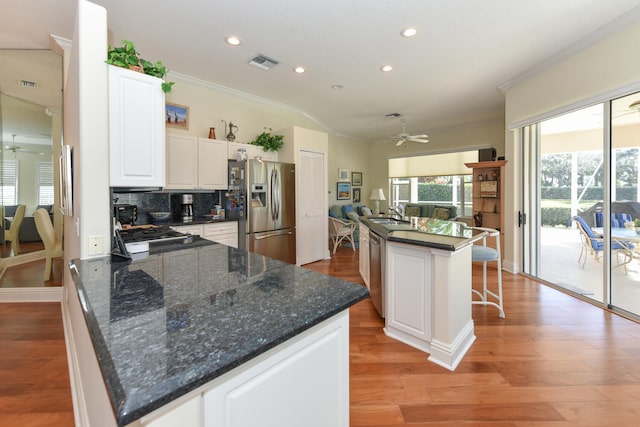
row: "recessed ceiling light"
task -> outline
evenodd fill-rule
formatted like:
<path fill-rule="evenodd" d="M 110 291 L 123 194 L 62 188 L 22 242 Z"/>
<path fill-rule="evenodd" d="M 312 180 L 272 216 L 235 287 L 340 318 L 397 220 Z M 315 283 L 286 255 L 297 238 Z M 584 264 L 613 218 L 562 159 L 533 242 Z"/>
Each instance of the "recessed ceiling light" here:
<path fill-rule="evenodd" d="M 334 85 L 331 85 L 332 89 L 337 90 L 341 90 L 345 87 L 343 85 L 339 85 L 338 84 Z"/>
<path fill-rule="evenodd" d="M 300 66 L 298 66 L 294 68 L 294 71 L 299 74 L 301 74 L 305 72 L 306 71 L 304 67 Z"/>
<path fill-rule="evenodd" d="M 388 72 L 392 70 L 393 68 L 393 67 L 389 65 L 385 65 L 380 68 L 382 72 Z"/>
<path fill-rule="evenodd" d="M 401 33 L 402 36 L 408 38 L 415 36 L 417 34 L 418 30 L 416 27 L 409 27 L 402 30 Z"/>
<path fill-rule="evenodd" d="M 232 36 L 227 36 L 225 39 L 226 43 L 233 46 L 237 46 L 241 44 L 241 42 L 239 38 L 235 36 L 231 35 Z"/>

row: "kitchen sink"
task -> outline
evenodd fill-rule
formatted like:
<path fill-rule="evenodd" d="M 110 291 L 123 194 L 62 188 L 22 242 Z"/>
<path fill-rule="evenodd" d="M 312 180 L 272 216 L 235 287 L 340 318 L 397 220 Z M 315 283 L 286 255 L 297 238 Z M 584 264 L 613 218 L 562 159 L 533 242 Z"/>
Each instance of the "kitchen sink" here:
<path fill-rule="evenodd" d="M 369 221 L 370 221 L 376 224 L 383 225 L 410 225 L 408 222 L 397 220 L 390 218 L 371 218 L 370 216 Z"/>

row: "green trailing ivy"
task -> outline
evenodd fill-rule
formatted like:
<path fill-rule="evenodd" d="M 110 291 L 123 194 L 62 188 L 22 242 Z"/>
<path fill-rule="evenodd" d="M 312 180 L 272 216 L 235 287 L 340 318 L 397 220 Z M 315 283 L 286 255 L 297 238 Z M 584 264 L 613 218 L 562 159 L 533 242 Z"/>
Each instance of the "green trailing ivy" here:
<path fill-rule="evenodd" d="M 280 150 L 284 144 L 284 135 L 272 135 L 270 132 L 273 130 L 270 128 L 265 128 L 264 127 L 265 131 L 259 134 L 254 141 L 251 141 L 250 144 L 263 147 L 263 151 L 271 151 L 276 152 Z"/>
<path fill-rule="evenodd" d="M 161 61 L 153 62 L 141 58 L 135 47 L 134 43 L 128 40 L 123 39 L 121 47 L 109 47 L 108 54 L 107 63 L 112 65 L 135 70 L 154 77 L 164 79 L 168 70 Z M 162 86 L 163 93 L 169 93 L 175 83 L 163 81 Z"/>

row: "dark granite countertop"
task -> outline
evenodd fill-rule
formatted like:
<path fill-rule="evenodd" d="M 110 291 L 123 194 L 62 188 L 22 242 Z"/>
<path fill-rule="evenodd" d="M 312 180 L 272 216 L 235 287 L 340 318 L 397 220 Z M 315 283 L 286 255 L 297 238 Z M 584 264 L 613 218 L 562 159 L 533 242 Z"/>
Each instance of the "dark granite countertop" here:
<path fill-rule="evenodd" d="M 191 391 L 340 312 L 369 295 L 365 287 L 265 257 L 216 243 L 199 241 L 192 245 L 172 245 L 152 246 L 148 255 L 132 261 L 114 261 L 109 257 L 71 261 L 70 266 L 118 425 L 123 426 Z"/>
<path fill-rule="evenodd" d="M 385 240 L 453 251 L 458 250 L 482 238 L 486 232 L 466 226 L 463 223 L 432 218 L 412 217 L 407 221 L 402 220 L 391 217 L 360 217 L 360 221 Z"/>

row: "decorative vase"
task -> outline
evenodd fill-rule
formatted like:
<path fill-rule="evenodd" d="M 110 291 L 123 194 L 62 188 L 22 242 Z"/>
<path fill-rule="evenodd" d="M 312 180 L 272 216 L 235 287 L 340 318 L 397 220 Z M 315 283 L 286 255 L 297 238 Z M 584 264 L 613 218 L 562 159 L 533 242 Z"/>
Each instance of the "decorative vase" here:
<path fill-rule="evenodd" d="M 214 127 L 210 127 L 209 132 L 208 138 L 211 139 L 216 139 L 215 129 Z"/>

